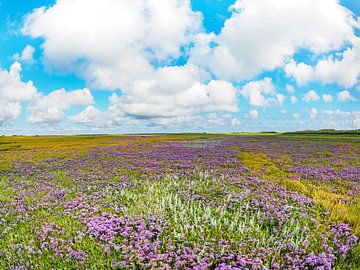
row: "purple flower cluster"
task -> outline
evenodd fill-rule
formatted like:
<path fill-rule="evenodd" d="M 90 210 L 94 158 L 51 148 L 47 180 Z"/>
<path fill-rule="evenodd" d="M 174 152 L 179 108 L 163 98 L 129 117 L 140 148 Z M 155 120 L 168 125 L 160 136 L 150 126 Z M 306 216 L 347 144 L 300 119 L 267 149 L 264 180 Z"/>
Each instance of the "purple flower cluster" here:
<path fill-rule="evenodd" d="M 305 179 L 309 179 L 323 183 L 334 180 L 349 180 L 360 181 L 360 167 L 347 167 L 337 170 L 329 166 L 330 165 L 324 166 L 312 166 L 300 165 L 287 170 L 292 173 L 296 173 L 300 175 Z"/>
<path fill-rule="evenodd" d="M 73 241 L 69 240 L 62 239 L 60 236 L 64 233 L 61 228 L 54 223 L 44 223 L 39 230 L 36 231 L 36 234 L 40 241 L 41 245 L 41 249 L 44 251 L 53 251 L 57 256 L 64 257 L 69 260 L 73 259 L 79 261 L 83 263 L 86 259 L 85 252 L 75 250 Z"/>

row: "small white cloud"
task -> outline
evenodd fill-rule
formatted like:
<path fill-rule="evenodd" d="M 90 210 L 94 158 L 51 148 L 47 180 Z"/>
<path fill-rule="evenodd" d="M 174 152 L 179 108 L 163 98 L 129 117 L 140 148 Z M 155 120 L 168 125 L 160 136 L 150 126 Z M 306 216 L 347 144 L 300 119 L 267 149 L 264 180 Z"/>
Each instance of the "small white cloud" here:
<path fill-rule="evenodd" d="M 272 79 L 267 77 L 262 80 L 258 81 L 252 81 L 245 84 L 240 90 L 240 94 L 249 100 L 249 104 L 254 106 L 263 107 L 273 105 L 282 105 L 286 97 L 282 94 L 275 92 L 275 87 L 272 81 Z"/>
<path fill-rule="evenodd" d="M 284 102 L 286 98 L 283 94 L 279 93 L 278 92 L 275 96 L 276 100 L 276 102 L 278 105 L 282 105 Z"/>
<path fill-rule="evenodd" d="M 339 92 L 337 95 L 337 100 L 341 102 L 352 101 L 356 101 L 355 97 L 352 96 L 348 90 L 346 90 Z"/>
<path fill-rule="evenodd" d="M 337 110 L 326 110 L 322 111 L 322 114 L 330 116 L 339 116 L 343 117 L 350 116 L 351 114 L 350 112 L 346 112 L 339 109 L 335 109 Z"/>
<path fill-rule="evenodd" d="M 292 94 L 295 93 L 295 89 L 294 86 L 293 86 L 289 84 L 286 85 L 286 90 L 290 93 Z"/>
<path fill-rule="evenodd" d="M 316 108 L 312 108 L 309 112 L 309 116 L 312 121 L 315 121 L 317 117 L 318 113 L 318 110 Z"/>
<path fill-rule="evenodd" d="M 303 98 L 303 101 L 308 102 L 318 101 L 320 98 L 316 91 L 315 90 L 311 90 L 305 94 Z"/>
<path fill-rule="evenodd" d="M 33 57 L 35 50 L 35 48 L 33 46 L 27 45 L 22 52 L 20 59 L 20 61 L 30 64 L 34 62 L 34 58 Z"/>
<path fill-rule="evenodd" d="M 287 76 L 292 77 L 295 79 L 298 85 L 304 85 L 306 84 L 313 79 L 313 70 L 312 66 L 306 64 L 301 62 L 302 63 L 297 64 L 294 60 L 291 60 L 290 62 L 285 65 L 285 71 L 287 75 Z"/>
<path fill-rule="evenodd" d="M 293 113 L 292 116 L 295 120 L 296 119 L 300 118 L 300 113 Z"/>
<path fill-rule="evenodd" d="M 327 103 L 329 103 L 333 101 L 333 99 L 332 95 L 328 94 L 323 94 L 322 97 L 323 101 Z"/>
<path fill-rule="evenodd" d="M 35 62 L 33 56 L 35 52 L 35 48 L 33 46 L 29 45 L 27 45 L 23 50 L 21 54 L 17 53 L 14 55 L 13 56 L 13 60 L 23 62 L 21 63 L 31 64 Z"/>
<path fill-rule="evenodd" d="M 231 126 L 240 126 L 241 125 L 241 121 L 237 118 L 235 117 L 231 119 Z"/>
<path fill-rule="evenodd" d="M 248 83 L 243 86 L 240 92 L 243 96 L 249 99 L 249 104 L 255 106 L 267 106 L 268 102 L 265 96 L 265 94 L 269 94 L 274 92 L 274 88 L 275 88 L 272 82 L 271 78 L 266 78 L 260 81 L 253 81 Z"/>
<path fill-rule="evenodd" d="M 246 115 L 245 113 L 245 118 L 248 118 L 257 119 L 259 115 L 258 116 L 258 111 L 255 109 L 250 110 Z"/>
<path fill-rule="evenodd" d="M 293 95 L 290 97 L 290 100 L 293 105 L 294 104 L 297 102 L 297 97 Z"/>

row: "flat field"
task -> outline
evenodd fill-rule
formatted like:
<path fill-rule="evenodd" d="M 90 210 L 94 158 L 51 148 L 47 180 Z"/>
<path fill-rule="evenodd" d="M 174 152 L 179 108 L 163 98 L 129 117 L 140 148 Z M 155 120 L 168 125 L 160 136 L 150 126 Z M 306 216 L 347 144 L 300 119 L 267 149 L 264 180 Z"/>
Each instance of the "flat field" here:
<path fill-rule="evenodd" d="M 0 269 L 237 269 L 360 269 L 360 137 L 355 134 L 245 134 L 241 135 L 229 134 L 176 134 L 167 135 L 23 137 L 0 137 Z"/>

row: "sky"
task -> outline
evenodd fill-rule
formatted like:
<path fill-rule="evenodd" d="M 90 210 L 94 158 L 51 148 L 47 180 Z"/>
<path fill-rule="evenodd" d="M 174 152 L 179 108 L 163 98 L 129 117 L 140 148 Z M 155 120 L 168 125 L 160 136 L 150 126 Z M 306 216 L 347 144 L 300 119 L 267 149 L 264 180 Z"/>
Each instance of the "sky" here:
<path fill-rule="evenodd" d="M 0 0 L 0 135 L 124 133 L 191 132 L 291 131 L 313 129 L 360 129 L 360 1 L 355 0 L 110 0 Z"/>

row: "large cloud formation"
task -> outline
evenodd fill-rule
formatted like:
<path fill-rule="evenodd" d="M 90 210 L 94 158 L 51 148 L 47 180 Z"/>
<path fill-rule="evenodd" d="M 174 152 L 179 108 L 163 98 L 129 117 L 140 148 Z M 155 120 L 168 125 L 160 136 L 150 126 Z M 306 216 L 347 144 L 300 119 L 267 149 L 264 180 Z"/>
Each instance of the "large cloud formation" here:
<path fill-rule="evenodd" d="M 232 15 L 226 22 L 220 34 L 207 42 L 202 42 L 193 57 L 193 61 L 207 67 L 219 78 L 238 81 L 251 78 L 255 76 L 264 70 L 272 70 L 283 65 L 288 57 L 292 56 L 299 48 L 306 49 L 314 53 L 319 54 L 342 48 L 347 43 L 354 39 L 354 32 L 353 28 L 357 23 L 350 11 L 339 4 L 337 0 L 299 0 L 295 1 L 281 0 L 239 0 L 231 7 Z M 303 79 L 300 75 L 298 82 L 305 82 L 307 76 Z M 215 42 L 217 46 L 210 48 L 211 42 Z"/>
<path fill-rule="evenodd" d="M 230 7 L 231 15 L 225 22 L 219 34 L 207 33 L 203 30 L 201 13 L 193 11 L 190 0 L 57 0 L 54 5 L 37 9 L 26 16 L 22 32 L 34 38 L 42 38 L 43 62 L 48 70 L 75 74 L 86 82 L 88 89 L 121 90 L 121 95 L 113 94 L 109 100 L 108 110 L 100 111 L 88 99 L 81 105 L 90 105 L 83 111 L 69 119 L 78 123 L 110 126 L 142 119 L 162 119 L 154 122 L 178 122 L 203 113 L 234 112 L 239 111 L 237 93 L 248 101 L 250 106 L 263 107 L 284 104 L 285 97 L 268 77 L 259 81 L 258 77 L 262 72 L 282 68 L 288 77 L 293 77 L 299 86 L 303 86 L 316 79 L 326 83 L 337 83 L 346 87 L 356 85 L 360 74 L 359 42 L 353 30 L 360 25 L 356 17 L 336 0 L 238 0 Z M 40 97 L 39 101 L 30 103 L 30 122 L 58 121 L 68 106 L 64 104 L 57 104 L 58 109 L 49 113 L 46 103 L 55 97 Z M 317 62 L 313 65 L 293 60 L 295 54 L 300 48 L 315 56 Z M 295 104 L 298 99 L 294 95 L 289 100 Z M 309 96 L 306 101 L 315 100 Z M 235 88 L 238 83 L 244 86 Z M 48 112 L 49 120 L 44 116 Z"/>
<path fill-rule="evenodd" d="M 37 9 L 27 17 L 23 32 L 34 37 L 42 37 L 46 40 L 43 45 L 45 60 L 48 68 L 69 72 L 74 72 L 87 81 L 89 87 L 112 90 L 120 89 L 123 95 L 117 99 L 118 107 L 131 117 L 166 117 L 184 115 L 197 111 L 209 112 L 214 111 L 237 111 L 235 89 L 230 82 L 211 80 L 207 74 L 196 66 L 190 64 L 183 66 L 168 66 L 171 62 L 182 56 L 183 51 L 187 50 L 196 35 L 201 29 L 201 14 L 192 11 L 190 1 L 186 0 L 147 0 L 137 1 L 129 0 L 125 1 L 107 0 L 103 1 L 87 0 L 58 0 L 56 4 L 48 9 L 44 8 Z M 93 110 L 89 109 L 82 114 L 87 113 L 94 115 Z"/>

